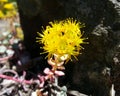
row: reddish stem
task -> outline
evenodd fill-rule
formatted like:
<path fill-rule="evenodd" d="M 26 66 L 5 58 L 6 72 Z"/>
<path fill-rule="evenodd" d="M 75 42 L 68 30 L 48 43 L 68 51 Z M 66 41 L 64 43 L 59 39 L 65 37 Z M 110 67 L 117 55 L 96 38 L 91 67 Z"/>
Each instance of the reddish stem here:
<path fill-rule="evenodd" d="M 34 82 L 30 80 L 23 80 L 16 78 L 10 77 L 12 76 L 8 76 L 1 74 L 0 73 L 0 78 L 2 78 L 11 80 L 21 83 L 32 84 Z"/>

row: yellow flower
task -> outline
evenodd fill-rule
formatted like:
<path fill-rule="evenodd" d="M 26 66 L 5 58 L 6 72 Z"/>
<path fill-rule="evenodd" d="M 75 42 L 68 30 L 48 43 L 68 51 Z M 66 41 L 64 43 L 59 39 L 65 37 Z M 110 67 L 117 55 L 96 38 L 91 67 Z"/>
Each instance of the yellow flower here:
<path fill-rule="evenodd" d="M 0 0 L 0 2 L 8 2 L 8 0 Z"/>
<path fill-rule="evenodd" d="M 15 10 L 10 10 L 6 12 L 5 17 L 7 18 L 15 16 L 17 13 Z"/>
<path fill-rule="evenodd" d="M 43 44 L 43 48 L 46 54 L 47 51 L 48 55 L 48 59 L 49 58 L 55 54 L 56 54 L 61 57 L 62 55 L 63 57 L 66 53 L 68 55 L 68 59 L 71 59 L 71 55 L 72 56 L 76 57 L 80 52 L 80 51 L 82 48 L 83 47 L 79 44 L 81 44 L 85 43 L 84 40 L 85 39 L 87 38 L 82 38 L 82 34 L 80 28 L 84 27 L 84 25 L 83 25 L 79 22 L 78 22 L 75 20 L 69 18 L 69 19 L 64 20 L 59 22 L 55 21 L 56 22 L 52 22 L 48 23 L 51 25 L 46 26 L 46 29 L 43 29 L 42 34 L 38 32 L 39 37 L 36 38 L 38 42 Z"/>
<path fill-rule="evenodd" d="M 8 3 L 4 5 L 5 10 L 6 9 L 10 9 L 8 10 L 14 9 L 14 5 L 12 3 Z"/>
<path fill-rule="evenodd" d="M 16 34 L 19 39 L 23 40 L 24 38 L 22 29 L 19 27 L 17 27 L 16 30 L 17 34 Z"/>
<path fill-rule="evenodd" d="M 0 15 L 0 19 L 5 18 L 7 18 L 15 16 L 17 12 L 16 8 L 16 4 L 13 2 L 11 2 L 10 4 L 8 0 L 4 0 L 0 1 L 0 11 L 1 11 Z"/>
<path fill-rule="evenodd" d="M 0 9 L 0 18 L 4 18 L 4 15 L 2 11 Z"/>

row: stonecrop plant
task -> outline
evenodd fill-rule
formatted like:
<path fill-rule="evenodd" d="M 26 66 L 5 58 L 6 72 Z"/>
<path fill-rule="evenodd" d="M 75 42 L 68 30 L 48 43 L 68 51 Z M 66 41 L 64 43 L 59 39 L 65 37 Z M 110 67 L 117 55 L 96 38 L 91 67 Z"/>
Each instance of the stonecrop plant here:
<path fill-rule="evenodd" d="M 36 37 L 38 43 L 43 44 L 44 53 L 48 53 L 47 57 L 48 59 L 48 64 L 51 65 L 52 69 L 46 68 L 45 68 L 44 72 L 46 75 L 44 80 L 50 80 L 50 84 L 55 84 L 58 88 L 58 76 L 62 76 L 66 74 L 61 70 L 63 70 L 66 68 L 63 65 L 65 61 L 67 64 L 67 61 L 72 60 L 72 56 L 76 58 L 77 60 L 77 55 L 79 55 L 80 54 L 82 49 L 84 49 L 81 44 L 88 43 L 83 41 L 88 38 L 86 38 L 81 37 L 83 36 L 83 32 L 81 32 L 81 28 L 85 26 L 81 22 L 77 22 L 77 20 L 73 20 L 73 18 L 68 18 L 68 19 L 60 21 L 49 22 L 49 25 L 44 29 L 43 27 L 42 33 L 40 33 L 38 32 L 39 37 Z M 61 90 L 60 92 L 56 91 L 56 89 L 53 89 L 56 96 L 66 96 L 66 91 L 62 89 Z M 64 95 L 63 94 L 64 92 Z"/>
<path fill-rule="evenodd" d="M 0 0 L 0 19 L 11 17 L 16 15 L 17 14 L 16 10 L 16 6 L 15 2 L 9 2 L 9 0 Z"/>

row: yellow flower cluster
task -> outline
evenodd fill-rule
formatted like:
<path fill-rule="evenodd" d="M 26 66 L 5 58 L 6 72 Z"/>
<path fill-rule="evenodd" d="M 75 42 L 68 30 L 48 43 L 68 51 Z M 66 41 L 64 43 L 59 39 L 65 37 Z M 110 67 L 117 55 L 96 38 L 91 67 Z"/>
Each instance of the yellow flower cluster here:
<path fill-rule="evenodd" d="M 82 46 L 79 44 L 86 43 L 83 40 L 87 38 L 82 38 L 82 34 L 80 28 L 84 27 L 84 25 L 83 25 L 79 22 L 77 22 L 77 21 L 70 18 L 59 22 L 55 21 L 56 22 L 52 22 L 48 23 L 51 25 L 45 27 L 47 28 L 45 30 L 44 28 L 42 34 L 38 32 L 39 37 L 35 38 L 37 39 L 37 42 L 42 43 L 44 45 L 43 48 L 45 50 L 45 54 L 46 52 L 48 53 L 48 57 L 50 57 L 54 55 L 55 54 L 60 55 L 58 56 L 63 56 L 67 54 L 69 60 L 70 58 L 71 60 L 71 56 L 75 56 L 75 57 L 79 54 L 81 49 L 82 49 Z"/>
<path fill-rule="evenodd" d="M 0 2 L 8 2 L 8 0 L 1 0 Z"/>
<path fill-rule="evenodd" d="M 0 0 L 0 19 L 14 16 L 16 15 L 16 7 L 13 3 L 8 1 L 9 0 Z"/>

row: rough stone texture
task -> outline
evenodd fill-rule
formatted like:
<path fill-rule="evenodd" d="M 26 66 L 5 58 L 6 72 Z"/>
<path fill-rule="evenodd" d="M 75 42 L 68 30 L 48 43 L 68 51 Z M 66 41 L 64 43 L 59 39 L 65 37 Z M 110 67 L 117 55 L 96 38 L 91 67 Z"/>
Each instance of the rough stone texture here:
<path fill-rule="evenodd" d="M 66 65 L 66 77 L 62 78 L 67 82 L 65 82 L 71 90 L 72 89 L 77 90 L 83 93 L 90 94 L 92 94 L 92 96 L 109 96 L 109 91 L 111 86 L 111 82 L 115 84 L 116 96 L 120 96 L 120 88 L 116 86 L 120 86 L 120 80 L 117 79 L 120 78 L 120 72 L 118 71 L 120 67 L 120 35 L 120 1 L 118 0 L 49 0 L 17 0 L 19 8 L 20 15 L 22 28 L 23 28 L 25 39 L 24 41 L 27 48 L 33 57 L 33 58 L 39 56 L 39 52 L 43 50 L 39 50 L 39 46 L 35 41 L 36 33 L 37 31 L 41 32 L 41 26 L 45 26 L 47 25 L 49 21 L 58 20 L 65 19 L 63 18 L 71 17 L 81 21 L 81 22 L 85 23 L 86 27 L 84 29 L 85 33 L 84 36 L 89 38 L 88 41 L 89 41 L 89 45 L 83 45 L 85 48 L 82 55 L 78 56 L 79 61 L 73 61 Z M 107 69 L 110 68 L 111 70 L 111 77 L 107 74 L 109 70 Z M 71 63 L 75 63 L 74 65 L 72 64 Z"/>

